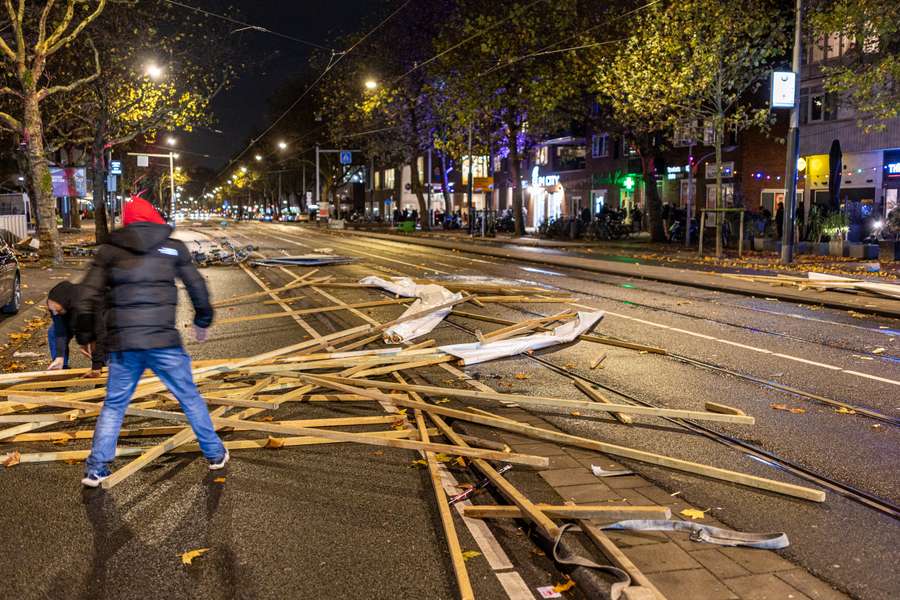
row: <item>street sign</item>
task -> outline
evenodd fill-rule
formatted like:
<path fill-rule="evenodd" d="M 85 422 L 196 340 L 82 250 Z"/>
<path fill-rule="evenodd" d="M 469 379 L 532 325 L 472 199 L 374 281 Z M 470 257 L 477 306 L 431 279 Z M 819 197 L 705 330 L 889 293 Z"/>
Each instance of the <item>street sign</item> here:
<path fill-rule="evenodd" d="M 117 178 L 115 174 L 110 173 L 107 178 L 107 192 L 117 192 Z"/>
<path fill-rule="evenodd" d="M 121 161 L 114 160 L 110 162 L 110 169 L 109 173 L 112 175 L 122 175 L 122 165 Z"/>
<path fill-rule="evenodd" d="M 473 191 L 478 192 L 484 192 L 491 191 L 493 188 L 494 181 L 493 177 L 473 177 Z"/>
<path fill-rule="evenodd" d="M 795 105 L 796 91 L 796 74 L 793 72 L 782 72 L 776 71 L 772 73 L 771 88 L 771 108 L 793 108 Z"/>
<path fill-rule="evenodd" d="M 340 163 L 343 165 L 347 165 L 351 164 L 352 160 L 352 151 L 340 151 Z"/>
<path fill-rule="evenodd" d="M 137 166 L 140 167 L 148 167 L 149 165 L 149 156 L 147 155 L 146 155 L 141 154 L 137 155 Z"/>

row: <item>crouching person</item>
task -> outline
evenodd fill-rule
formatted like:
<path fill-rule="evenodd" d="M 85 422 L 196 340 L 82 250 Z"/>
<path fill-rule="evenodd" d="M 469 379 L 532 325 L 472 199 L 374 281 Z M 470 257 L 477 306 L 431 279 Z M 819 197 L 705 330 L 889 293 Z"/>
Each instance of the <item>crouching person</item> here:
<path fill-rule="evenodd" d="M 77 308 L 82 291 L 81 285 L 65 281 L 53 287 L 48 294 L 47 305 L 52 317 L 52 322 L 48 330 L 48 344 L 52 361 L 47 370 L 69 369 L 69 348 L 71 340 L 77 337 L 77 342 L 83 346 L 81 352 L 91 359 L 91 369 L 84 377 L 99 377 L 106 360 L 104 321 L 102 317 L 102 311 L 94 321 L 94 329 L 89 332 L 76 332 Z"/>
<path fill-rule="evenodd" d="M 111 234 L 108 243 L 100 248 L 84 281 L 78 312 L 77 331 L 93 331 L 95 319 L 101 314 L 105 303 L 106 317 L 106 341 L 109 360 L 107 394 L 96 425 L 91 453 L 87 460 L 83 486 L 97 487 L 111 475 L 108 465 L 113 460 L 123 419 L 133 393 L 145 369 L 150 369 L 179 401 L 211 470 L 223 469 L 230 457 L 214 428 L 206 404 L 194 384 L 190 358 L 184 349 L 176 325 L 176 310 L 178 295 L 175 279 L 180 278 L 186 287 L 195 311 L 194 332 L 197 341 L 204 341 L 213 318 L 213 312 L 204 280 L 193 264 L 190 253 L 182 242 L 170 238 L 171 229 L 151 204 L 137 196 L 124 206 L 123 218 L 124 228 Z"/>

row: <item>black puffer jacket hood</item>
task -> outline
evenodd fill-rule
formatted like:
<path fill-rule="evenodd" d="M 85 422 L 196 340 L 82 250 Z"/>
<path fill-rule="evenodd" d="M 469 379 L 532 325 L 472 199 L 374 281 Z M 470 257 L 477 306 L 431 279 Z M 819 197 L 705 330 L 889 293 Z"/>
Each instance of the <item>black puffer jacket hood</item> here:
<path fill-rule="evenodd" d="M 132 224 L 111 234 L 109 240 L 110 244 L 138 254 L 144 254 L 155 248 L 168 239 L 172 232 L 171 226 L 154 223 L 142 222 Z"/>

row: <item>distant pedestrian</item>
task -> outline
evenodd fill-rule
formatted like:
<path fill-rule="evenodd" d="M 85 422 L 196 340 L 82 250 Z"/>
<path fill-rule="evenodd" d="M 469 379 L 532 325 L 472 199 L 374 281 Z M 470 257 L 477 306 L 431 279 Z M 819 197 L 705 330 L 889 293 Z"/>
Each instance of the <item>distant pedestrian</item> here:
<path fill-rule="evenodd" d="M 123 229 L 111 233 L 108 243 L 101 247 L 82 285 L 85 291 L 79 302 L 78 331 L 91 331 L 105 301 L 108 314 L 107 342 L 109 353 L 109 372 L 106 398 L 96 424 L 91 453 L 87 460 L 83 485 L 94 488 L 111 475 L 108 464 L 114 459 L 117 441 L 124 416 L 132 395 L 145 369 L 151 369 L 178 401 L 212 470 L 223 469 L 230 456 L 216 433 L 207 408 L 193 381 L 190 358 L 184 349 L 176 325 L 176 308 L 178 296 L 175 279 L 180 278 L 186 287 L 195 311 L 194 332 L 197 341 L 204 342 L 214 315 L 205 282 L 193 264 L 190 253 L 183 243 L 169 237 L 172 231 L 153 206 L 138 196 L 124 206 Z"/>
<path fill-rule="evenodd" d="M 91 359 L 91 370 L 84 376 L 89 377 L 98 377 L 106 361 L 105 335 L 103 318 L 96 318 L 94 330 L 77 336 L 76 325 L 78 316 L 77 308 L 82 289 L 80 285 L 65 281 L 53 287 L 48 294 L 47 307 L 51 314 L 52 321 L 48 331 L 48 344 L 51 360 L 48 370 L 69 369 L 69 347 L 72 339 L 77 337 L 77 342 L 84 347 L 93 343 L 90 352 L 82 349 L 82 353 Z"/>

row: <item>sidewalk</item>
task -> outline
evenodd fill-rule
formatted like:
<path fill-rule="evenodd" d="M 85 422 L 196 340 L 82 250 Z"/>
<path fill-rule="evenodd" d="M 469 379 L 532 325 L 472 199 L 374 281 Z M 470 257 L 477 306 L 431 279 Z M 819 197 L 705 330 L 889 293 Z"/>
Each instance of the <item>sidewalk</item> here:
<path fill-rule="evenodd" d="M 384 234 L 358 230 L 348 233 L 358 236 L 453 250 L 486 256 L 588 271 L 629 278 L 639 278 L 686 286 L 759 297 L 772 297 L 795 303 L 819 305 L 862 313 L 869 313 L 894 318 L 900 318 L 900 302 L 890 299 L 836 292 L 815 292 L 723 277 L 719 273 L 748 272 L 739 268 L 713 268 L 701 269 L 691 266 L 661 266 L 645 263 L 633 258 L 599 257 L 589 254 L 567 252 L 546 248 L 523 248 L 511 245 L 491 245 L 479 243 L 467 237 L 457 241 L 417 235 Z M 339 235 L 340 231 L 328 231 Z M 710 262 L 709 267 L 717 267 Z"/>
<path fill-rule="evenodd" d="M 736 250 L 729 250 L 722 259 L 717 259 L 708 252 L 702 257 L 698 254 L 696 243 L 689 249 L 682 244 L 658 243 L 651 242 L 646 232 L 635 234 L 628 239 L 604 241 L 576 241 L 545 239 L 532 236 L 516 237 L 511 234 L 499 233 L 494 237 L 469 236 L 465 230 L 434 230 L 412 234 L 394 234 L 411 237 L 451 241 L 497 247 L 525 247 L 554 249 L 617 261 L 630 260 L 661 266 L 670 266 L 706 270 L 719 269 L 737 272 L 760 272 L 768 274 L 778 273 L 800 275 L 810 271 L 827 274 L 892 281 L 900 279 L 900 262 L 886 262 L 829 256 L 797 255 L 795 266 L 789 267 L 780 264 L 780 254 L 772 252 L 745 251 L 742 258 L 738 258 Z M 364 229 L 359 229 L 363 234 L 368 232 Z"/>

